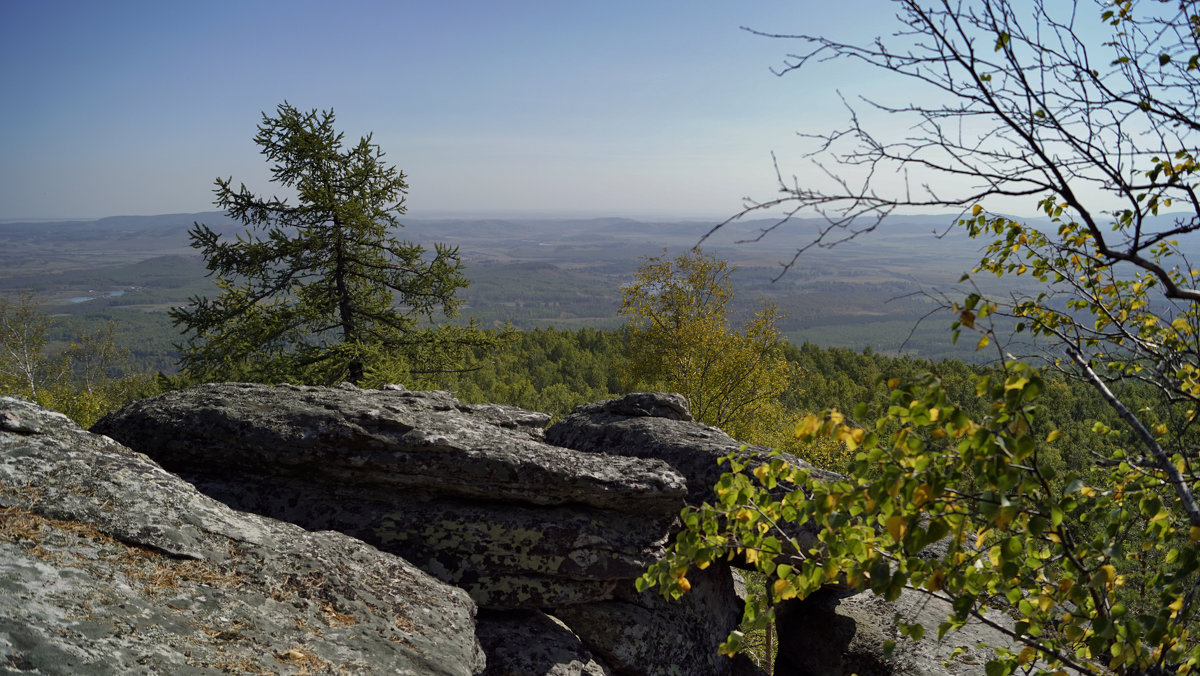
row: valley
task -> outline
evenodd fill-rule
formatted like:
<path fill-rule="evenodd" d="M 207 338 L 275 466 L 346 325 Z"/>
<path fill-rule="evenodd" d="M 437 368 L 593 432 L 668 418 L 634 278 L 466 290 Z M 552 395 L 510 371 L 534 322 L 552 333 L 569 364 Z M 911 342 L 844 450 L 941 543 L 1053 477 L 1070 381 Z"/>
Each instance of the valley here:
<path fill-rule="evenodd" d="M 781 277 L 781 264 L 813 236 L 815 221 L 797 220 L 756 242 L 738 242 L 755 236 L 773 221 L 735 222 L 708 239 L 702 248 L 739 266 L 733 277 L 739 311 L 750 314 L 761 297 L 776 302 L 788 317 L 780 324 L 789 341 L 925 357 L 979 360 L 970 340 L 957 347 L 949 344 L 949 316 L 937 313 L 933 296 L 962 297 L 957 280 L 978 260 L 978 244 L 956 231 L 944 234 L 949 217 L 898 217 L 871 233 L 832 248 L 809 250 Z M 121 327 L 120 336 L 140 366 L 171 372 L 177 334 L 165 312 L 195 296 L 215 293 L 201 258 L 190 248 L 187 231 L 196 220 L 231 235 L 241 230 L 218 211 L 209 213 L 107 218 L 94 221 L 0 223 L 0 294 L 34 293 L 64 323 L 56 340 L 67 340 L 69 324 L 86 327 L 113 320 Z M 464 304 L 458 322 L 473 317 L 485 325 L 512 324 L 515 328 L 615 328 L 624 322 L 617 314 L 621 285 L 631 280 L 643 257 L 669 252 L 672 256 L 695 245 L 712 224 L 700 221 L 657 222 L 605 217 L 601 219 L 407 219 L 399 237 L 430 247 L 438 241 L 458 246 L 472 285 L 461 294 Z"/>

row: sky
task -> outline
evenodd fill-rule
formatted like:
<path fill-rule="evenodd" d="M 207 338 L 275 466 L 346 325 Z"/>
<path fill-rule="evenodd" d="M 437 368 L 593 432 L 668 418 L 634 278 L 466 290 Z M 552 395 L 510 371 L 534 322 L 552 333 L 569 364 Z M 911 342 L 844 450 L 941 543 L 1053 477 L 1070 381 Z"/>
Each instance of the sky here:
<path fill-rule="evenodd" d="M 770 198 L 775 184 L 771 153 L 797 157 L 796 131 L 831 128 L 846 118 L 836 99 L 838 70 L 826 70 L 822 78 L 778 77 L 771 73 L 798 44 L 749 34 L 743 26 L 770 32 L 827 34 L 849 40 L 888 30 L 889 6 L 884 0 L 611 0 L 587 3 L 540 0 L 307 1 L 103 2 L 0 0 L 0 219 L 90 217 L 211 211 L 213 180 L 220 175 L 270 194 L 268 167 L 252 140 L 263 112 L 271 113 L 285 100 L 303 110 L 333 108 L 339 128 L 351 142 L 368 133 L 409 180 L 409 215 L 512 215 L 722 218 L 739 210 L 743 197 Z"/>

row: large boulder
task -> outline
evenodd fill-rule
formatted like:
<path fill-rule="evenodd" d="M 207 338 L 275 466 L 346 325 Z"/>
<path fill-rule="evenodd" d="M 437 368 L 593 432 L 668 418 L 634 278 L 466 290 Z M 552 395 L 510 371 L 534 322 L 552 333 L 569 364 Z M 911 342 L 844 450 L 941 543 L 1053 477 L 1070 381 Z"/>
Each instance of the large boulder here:
<path fill-rule="evenodd" d="M 488 656 L 488 665 L 483 676 L 613 676 L 617 673 L 596 658 L 573 631 L 560 620 L 537 610 L 514 610 L 510 611 L 483 611 L 478 619 L 477 634 Z"/>
<path fill-rule="evenodd" d="M 803 600 L 793 600 L 782 603 L 776 608 L 779 648 L 774 673 L 781 676 L 971 676 L 982 673 L 987 662 L 995 656 L 991 647 L 1004 646 L 1016 652 L 1021 649 L 1010 637 L 994 627 L 972 618 L 963 628 L 949 633 L 940 641 L 936 639 L 938 626 L 953 612 L 949 602 L 915 590 L 907 590 L 891 603 L 869 592 L 849 596 L 823 589 Z M 899 632 L 897 618 L 908 623 L 919 623 L 925 627 L 926 638 L 916 643 Z M 985 617 L 995 626 L 1012 626 L 1013 620 L 997 610 L 988 610 Z"/>
<path fill-rule="evenodd" d="M 582 405 L 546 431 L 546 442 L 580 451 L 613 456 L 659 460 L 666 463 L 684 477 L 687 485 L 687 504 L 691 506 L 716 502 L 714 488 L 722 475 L 729 471 L 729 465 L 719 461 L 734 453 L 751 469 L 770 462 L 774 457 L 768 448 L 743 444 L 719 429 L 693 421 L 682 395 L 661 393 L 633 393 L 614 400 Z M 783 524 L 789 535 L 795 538 L 805 550 L 818 544 L 815 524 L 807 522 L 799 526 Z M 814 480 L 835 481 L 846 477 L 817 467 L 795 456 L 780 453 L 781 458 L 796 467 L 808 470 Z M 786 489 L 781 485 L 777 490 L 781 495 Z M 745 565 L 740 561 L 734 561 L 734 565 Z"/>
<path fill-rule="evenodd" d="M 575 450 L 612 456 L 662 460 L 686 479 L 688 505 L 714 501 L 713 488 L 729 466 L 718 461 L 732 453 L 740 453 L 752 466 L 769 461 L 770 450 L 762 447 L 746 446 L 719 429 L 693 421 L 682 395 L 661 393 L 633 393 L 617 399 L 579 406 L 569 415 L 546 430 L 546 442 Z M 818 468 L 799 458 L 785 455 L 785 459 L 797 467 L 808 469 L 814 478 L 829 481 L 844 478 L 838 474 Z"/>
<path fill-rule="evenodd" d="M 337 388 L 217 384 L 194 387 L 138 402 L 99 421 L 93 428 L 145 454 L 227 504 L 315 529 L 335 529 L 399 555 L 446 582 L 465 588 L 482 607 L 497 609 L 556 607 L 610 598 L 618 584 L 633 579 L 662 555 L 688 489 L 681 475 L 663 461 L 573 451 L 539 441 L 546 416 L 509 407 L 466 405 L 444 392 L 412 392 L 399 388 L 366 391 L 348 385 Z"/>
<path fill-rule="evenodd" d="M 313 532 L 257 515 L 239 513 L 202 494 L 143 455 L 102 436 L 87 433 L 61 415 L 10 397 L 0 397 L 0 665 L 10 673 L 68 674 L 373 673 L 468 675 L 482 673 L 486 662 L 474 632 L 475 605 L 463 591 L 440 582 L 401 559 L 337 532 Z"/>
<path fill-rule="evenodd" d="M 718 654 L 718 647 L 740 623 L 743 603 L 736 596 L 730 567 L 717 562 L 702 571 L 690 571 L 691 590 L 676 601 L 668 601 L 654 589 L 639 593 L 630 585 L 619 588 L 614 600 L 566 607 L 553 612 L 568 625 L 589 649 L 620 673 L 729 675 L 735 673 L 737 662 Z"/>

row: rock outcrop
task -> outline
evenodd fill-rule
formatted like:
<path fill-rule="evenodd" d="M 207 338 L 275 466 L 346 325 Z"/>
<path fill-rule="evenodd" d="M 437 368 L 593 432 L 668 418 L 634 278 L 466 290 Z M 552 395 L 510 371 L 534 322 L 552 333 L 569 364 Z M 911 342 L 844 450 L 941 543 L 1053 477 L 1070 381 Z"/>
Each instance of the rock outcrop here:
<path fill-rule="evenodd" d="M 476 607 L 464 591 L 440 582 L 402 560 L 337 532 L 313 532 L 260 516 L 236 512 L 203 494 L 145 457 L 105 437 L 87 433 L 61 415 L 9 397 L 0 397 L 0 672 L 50 674 L 380 673 L 465 675 L 481 673 L 485 658 L 474 633 Z"/>
<path fill-rule="evenodd" d="M 677 394 L 633 393 L 618 399 L 580 406 L 546 431 L 546 442 L 571 449 L 610 456 L 657 459 L 665 462 L 684 477 L 687 487 L 687 503 L 692 506 L 716 501 L 712 490 L 722 475 L 729 471 L 729 465 L 718 461 L 732 454 L 740 455 L 750 469 L 770 461 L 770 449 L 744 445 L 721 430 L 692 420 L 682 396 Z M 818 468 L 795 456 L 781 454 L 793 466 L 807 469 L 816 480 L 832 481 L 844 478 L 839 474 Z M 817 533 L 813 524 L 803 524 L 788 531 L 805 549 L 817 544 Z M 779 487 L 780 494 L 787 489 Z"/>
<path fill-rule="evenodd" d="M 513 611 L 483 611 L 478 621 L 477 634 L 488 656 L 488 664 L 484 676 L 616 676 L 616 672 L 599 662 L 573 631 L 560 620 L 537 610 L 517 610 Z"/>
<path fill-rule="evenodd" d="M 137 402 L 99 421 L 92 429 L 128 444 L 226 504 L 317 530 L 335 529 L 404 558 L 442 580 L 467 590 L 480 606 L 493 609 L 546 608 L 609 599 L 619 583 L 632 580 L 663 553 L 687 489 L 682 477 L 662 461 L 581 453 L 537 441 L 546 418 L 510 407 L 466 405 L 441 392 L 366 391 L 348 386 L 337 388 L 221 384 L 203 385 Z"/>
<path fill-rule="evenodd" d="M 622 674 L 733 674 L 738 666 L 734 661 L 717 653 L 717 646 L 740 624 L 742 604 L 735 594 L 731 571 L 727 565 L 713 564 L 703 571 L 694 571 L 689 575 L 693 589 L 676 601 L 667 601 L 655 589 L 639 593 L 630 586 L 619 588 L 613 600 L 555 609 L 554 614 L 575 632 L 589 649 Z"/>
<path fill-rule="evenodd" d="M 748 659 L 719 657 L 716 651 L 742 614 L 731 568 L 719 562 L 689 574 L 693 589 L 677 602 L 634 590 L 633 580 L 666 550 L 683 506 L 707 500 L 723 468 L 716 460 L 736 451 L 752 465 L 766 461 L 765 449 L 745 448 L 719 430 L 696 423 L 678 395 L 638 394 L 580 408 L 547 431 L 548 416 L 505 406 L 464 404 L 445 392 L 216 384 L 163 394 L 107 416 L 87 434 L 58 414 L 0 396 L 0 668 L 17 673 L 316 673 L 485 674 L 491 676 L 761 676 Z M 898 636 L 892 618 L 898 612 L 935 626 L 941 612 L 908 595 L 891 604 L 872 596 L 823 593 L 780 607 L 778 674 L 969 674 L 986 660 L 987 654 L 907 643 Z M 817 479 L 839 476 L 812 468 Z"/>
<path fill-rule="evenodd" d="M 752 467 L 768 459 L 769 449 L 758 447 L 742 448 L 742 444 L 719 429 L 693 421 L 682 396 L 677 394 L 634 393 L 618 399 L 581 406 L 546 431 L 546 441 L 557 446 L 609 456 L 656 459 L 664 462 L 684 477 L 687 485 L 687 503 L 693 505 L 713 501 L 713 488 L 722 474 L 729 471 L 727 465 L 718 464 L 720 459 L 737 452 L 748 458 Z M 794 465 L 808 469 L 816 479 L 837 480 L 840 475 L 816 467 L 794 456 L 783 456 Z"/>
<path fill-rule="evenodd" d="M 736 626 L 742 610 L 727 567 L 714 565 L 695 591 L 676 604 L 633 590 L 633 581 L 664 552 L 689 488 L 682 475 L 661 459 L 571 450 L 543 442 L 541 428 L 547 417 L 507 407 L 466 405 L 443 392 L 366 391 L 347 386 L 332 388 L 224 384 L 200 386 L 138 402 L 100 421 L 92 430 L 118 438 L 228 505 L 316 529 L 335 529 L 409 560 L 426 572 L 462 588 L 489 614 L 478 628 L 495 673 L 542 673 L 516 657 L 552 662 L 536 655 L 570 656 L 546 673 L 731 674 L 735 662 L 716 654 L 716 647 Z M 646 395 L 642 415 L 687 415 L 671 398 Z M 540 637 L 516 653 L 505 636 Z"/>
<path fill-rule="evenodd" d="M 1010 638 L 998 630 L 973 619 L 964 627 L 948 634 L 940 641 L 929 638 L 916 643 L 899 632 L 896 618 L 924 625 L 927 636 L 936 636 L 938 626 L 952 611 L 950 603 L 910 590 L 891 603 L 869 592 L 848 596 L 822 590 L 801 601 L 794 600 L 782 603 L 776 609 L 779 650 L 774 673 L 779 676 L 972 676 L 983 673 L 985 664 L 993 657 L 992 651 L 984 646 L 1003 646 L 1018 653 L 1020 649 Z M 999 626 L 1012 626 L 1012 619 L 997 611 L 988 611 L 988 620 Z"/>

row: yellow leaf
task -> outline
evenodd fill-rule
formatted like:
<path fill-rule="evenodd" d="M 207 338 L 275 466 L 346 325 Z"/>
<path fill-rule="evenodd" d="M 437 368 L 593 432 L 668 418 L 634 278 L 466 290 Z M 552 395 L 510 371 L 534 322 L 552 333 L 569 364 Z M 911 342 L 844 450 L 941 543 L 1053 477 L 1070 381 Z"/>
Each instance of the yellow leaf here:
<path fill-rule="evenodd" d="M 745 508 L 739 508 L 734 514 L 735 520 L 744 523 L 751 521 L 754 515 L 753 512 Z"/>
<path fill-rule="evenodd" d="M 1011 509 L 1001 509 L 996 516 L 995 525 L 997 530 L 1001 531 L 1006 530 L 1008 526 L 1012 521 L 1014 515 Z"/>
<path fill-rule="evenodd" d="M 784 579 L 776 579 L 773 584 L 772 588 L 773 594 L 776 599 L 782 599 L 786 592 L 790 586 L 790 583 Z"/>
<path fill-rule="evenodd" d="M 985 335 L 981 337 L 977 344 L 976 350 L 979 350 L 987 347 L 990 342 L 989 337 Z"/>
<path fill-rule="evenodd" d="M 1107 587 L 1111 589 L 1117 577 L 1116 571 L 1114 566 L 1110 564 L 1105 564 L 1107 565 L 1100 566 L 1098 570 L 1103 576 Z"/>
<path fill-rule="evenodd" d="M 1038 606 L 1041 611 L 1044 612 L 1048 611 L 1054 604 L 1054 600 L 1052 597 L 1045 595 L 1040 595 L 1038 601 Z"/>
<path fill-rule="evenodd" d="M 930 591 L 935 593 L 941 590 L 944 586 L 945 571 L 939 567 L 929 577 L 926 582 L 926 588 Z"/>
<path fill-rule="evenodd" d="M 975 204 L 972 209 L 972 216 L 978 216 L 983 211 L 983 207 L 979 204 Z"/>
<path fill-rule="evenodd" d="M 887 528 L 892 538 L 897 542 L 901 541 L 907 529 L 907 524 L 904 518 L 898 515 L 894 515 L 887 520 Z"/>
<path fill-rule="evenodd" d="M 852 451 L 856 449 L 863 439 L 865 435 L 864 429 L 858 428 L 851 428 L 842 426 L 837 428 L 836 434 L 836 438 L 840 441 L 846 444 L 847 448 Z"/>
<path fill-rule="evenodd" d="M 1056 429 L 1047 434 L 1046 443 L 1052 443 L 1061 437 L 1061 432 Z"/>
<path fill-rule="evenodd" d="M 932 487 L 928 484 L 922 484 L 914 490 L 913 500 L 914 506 L 919 507 L 932 498 Z"/>
<path fill-rule="evenodd" d="M 1018 664 L 1022 666 L 1032 661 L 1036 655 L 1036 650 L 1031 646 L 1025 646 L 1018 655 Z"/>
<path fill-rule="evenodd" d="M 999 545 L 991 547 L 988 553 L 988 559 L 994 567 L 998 567 L 1001 562 L 1001 549 Z"/>
<path fill-rule="evenodd" d="M 1029 379 L 1025 377 L 1012 376 L 1007 380 L 1004 387 L 1005 391 L 1009 391 L 1015 389 L 1020 389 L 1029 383 Z"/>
<path fill-rule="evenodd" d="M 1172 612 L 1170 616 L 1173 620 L 1175 618 L 1182 608 L 1183 604 L 1183 599 L 1181 596 L 1166 607 Z"/>
<path fill-rule="evenodd" d="M 1191 526 L 1189 533 L 1189 540 L 1193 542 L 1200 540 L 1200 526 Z"/>
<path fill-rule="evenodd" d="M 680 588 L 685 591 L 689 591 L 691 589 L 691 585 L 689 581 L 686 577 L 678 578 L 677 582 Z"/>
<path fill-rule="evenodd" d="M 747 564 L 753 565 L 757 563 L 759 556 L 758 550 L 754 549 L 745 549 L 745 556 Z"/>
<path fill-rule="evenodd" d="M 899 386 L 900 382 L 900 378 L 892 378 L 888 380 L 887 385 L 889 390 L 892 390 Z"/>
<path fill-rule="evenodd" d="M 767 465 L 760 465 L 754 469 L 752 473 L 757 478 L 760 483 L 766 483 L 766 478 L 769 471 Z"/>
<path fill-rule="evenodd" d="M 821 423 L 817 417 L 812 415 L 806 415 L 796 427 L 795 436 L 799 438 L 802 437 L 810 437 L 816 434 L 820 427 Z"/>

